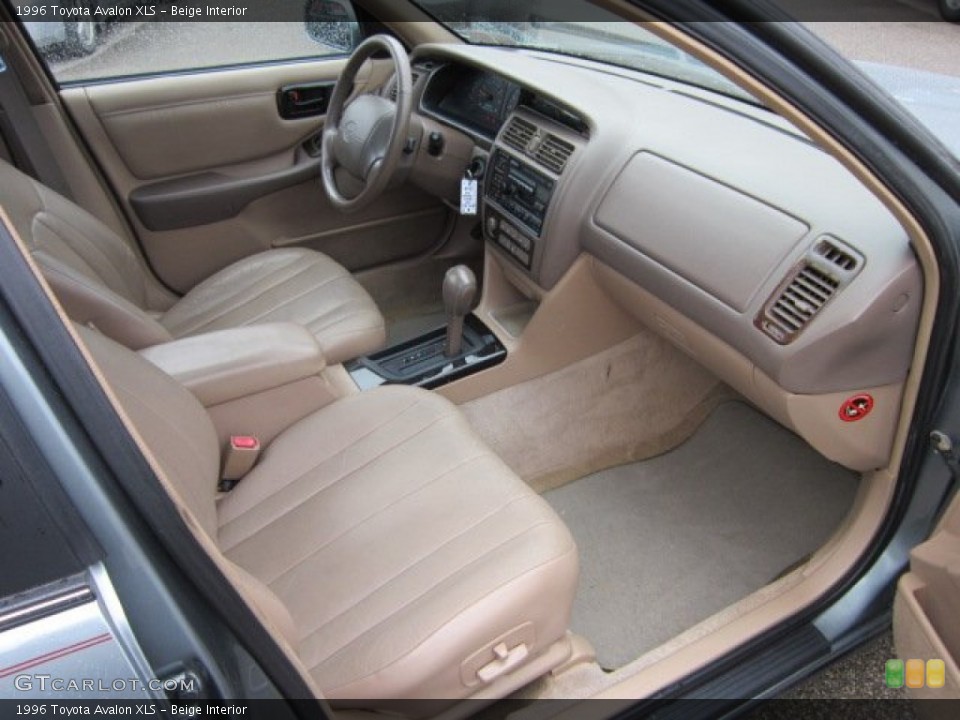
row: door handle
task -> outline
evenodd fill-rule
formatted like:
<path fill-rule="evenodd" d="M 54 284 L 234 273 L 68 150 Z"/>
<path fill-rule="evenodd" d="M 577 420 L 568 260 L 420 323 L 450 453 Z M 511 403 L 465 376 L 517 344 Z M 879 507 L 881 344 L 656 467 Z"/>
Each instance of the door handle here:
<path fill-rule="evenodd" d="M 292 119 L 322 115 L 326 113 L 334 86 L 331 82 L 314 83 L 285 86 L 280 88 L 277 92 L 277 102 L 279 115 L 285 119 Z"/>

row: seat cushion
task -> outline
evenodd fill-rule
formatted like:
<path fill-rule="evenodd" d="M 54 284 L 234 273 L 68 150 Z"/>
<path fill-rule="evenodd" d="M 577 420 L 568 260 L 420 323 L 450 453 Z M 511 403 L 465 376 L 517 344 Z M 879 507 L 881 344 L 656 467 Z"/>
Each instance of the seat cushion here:
<path fill-rule="evenodd" d="M 140 257 L 128 243 L 102 221 L 0 159 L 0 185 L 3 189 L 3 207 L 38 266 L 72 319 L 80 324 L 93 326 L 127 346 L 137 349 L 169 341 L 172 336 L 146 310 L 151 299 L 163 299 L 166 305 L 174 301 L 149 275 Z"/>
<path fill-rule="evenodd" d="M 239 261 L 212 276 L 191 290 L 162 317 L 161 322 L 174 337 L 181 337 L 250 324 L 286 321 L 304 324 L 316 337 L 329 364 L 333 364 L 366 354 L 380 348 L 385 342 L 384 321 L 376 305 L 368 294 L 344 268 L 323 254 L 309 250 L 292 248 L 266 251 Z"/>
<path fill-rule="evenodd" d="M 460 698 L 482 687 L 475 670 L 494 658 L 492 647 L 505 635 L 511 648 L 521 637 L 533 657 L 565 635 L 578 575 L 577 551 L 568 530 L 555 512 L 478 439 L 455 406 L 433 393 L 402 387 L 387 387 L 342 399 L 295 425 L 272 443 L 254 470 L 218 505 L 219 543 L 225 555 L 275 592 L 290 610 L 299 639 L 299 655 L 329 699 L 361 699 L 364 706 L 386 698 Z"/>

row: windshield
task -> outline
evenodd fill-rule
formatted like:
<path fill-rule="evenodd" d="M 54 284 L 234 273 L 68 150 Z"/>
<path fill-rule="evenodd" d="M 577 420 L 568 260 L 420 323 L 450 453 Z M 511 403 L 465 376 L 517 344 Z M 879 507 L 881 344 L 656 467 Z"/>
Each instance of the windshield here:
<path fill-rule="evenodd" d="M 704 88 L 755 103 L 754 98 L 709 67 L 642 28 L 581 0 L 535 0 L 524 2 L 497 0 L 414 0 L 421 8 L 465 41 L 475 44 L 520 47 L 568 55 L 638 70 Z"/>

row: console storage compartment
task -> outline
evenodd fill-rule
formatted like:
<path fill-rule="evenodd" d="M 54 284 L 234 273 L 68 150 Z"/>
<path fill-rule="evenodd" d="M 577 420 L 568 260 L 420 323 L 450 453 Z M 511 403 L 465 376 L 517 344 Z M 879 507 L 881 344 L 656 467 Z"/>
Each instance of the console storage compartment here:
<path fill-rule="evenodd" d="M 311 333 L 295 323 L 273 323 L 224 330 L 185 338 L 144 349 L 140 354 L 189 389 L 209 411 L 222 441 L 226 442 L 231 434 L 254 435 L 264 444 L 300 419 L 349 392 L 352 384 L 344 382 L 342 366 L 327 367 L 322 351 Z"/>

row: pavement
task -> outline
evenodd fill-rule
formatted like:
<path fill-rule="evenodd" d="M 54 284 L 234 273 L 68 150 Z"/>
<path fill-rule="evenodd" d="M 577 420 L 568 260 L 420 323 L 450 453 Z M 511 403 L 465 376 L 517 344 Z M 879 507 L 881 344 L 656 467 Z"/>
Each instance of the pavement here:
<path fill-rule="evenodd" d="M 887 660 L 898 657 L 893 644 L 892 633 L 888 632 L 865 644 L 780 696 L 784 700 L 903 700 L 907 698 L 905 689 L 889 689 L 885 683 L 885 664 Z M 915 716 L 910 706 L 897 703 L 897 720 L 912 720 Z"/>
<path fill-rule="evenodd" d="M 918 20 L 906 22 L 808 22 L 803 25 L 831 45 L 847 58 L 857 61 L 866 61 L 949 75 L 960 76 L 960 25 L 939 21 L 934 11 L 933 17 L 920 14 Z"/>

